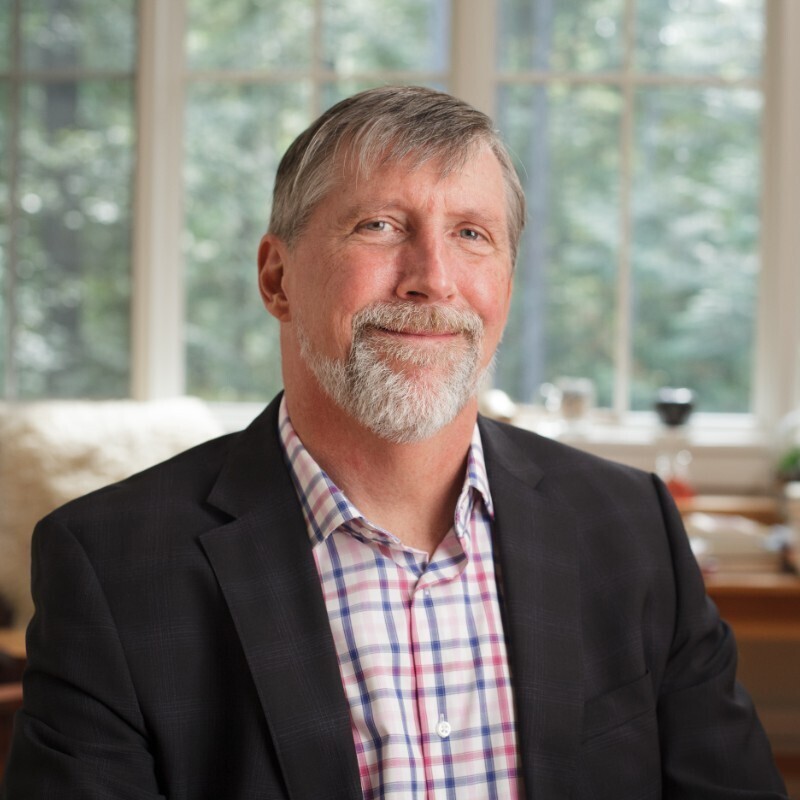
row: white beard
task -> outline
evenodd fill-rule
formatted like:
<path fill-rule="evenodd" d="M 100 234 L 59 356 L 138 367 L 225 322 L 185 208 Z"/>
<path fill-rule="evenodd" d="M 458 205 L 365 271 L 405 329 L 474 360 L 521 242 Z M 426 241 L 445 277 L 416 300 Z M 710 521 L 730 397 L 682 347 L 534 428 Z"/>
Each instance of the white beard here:
<path fill-rule="evenodd" d="M 440 306 L 422 306 L 412 303 L 375 303 L 359 311 L 353 318 L 352 346 L 346 361 L 331 358 L 314 351 L 303 324 L 296 317 L 297 334 L 302 356 L 323 389 L 342 409 L 378 436 L 396 443 L 411 443 L 429 438 L 451 422 L 475 394 L 485 370 L 479 369 L 484 326 L 476 312 Z M 398 331 L 460 334 L 455 342 L 429 348 L 399 341 L 379 332 L 379 328 Z"/>

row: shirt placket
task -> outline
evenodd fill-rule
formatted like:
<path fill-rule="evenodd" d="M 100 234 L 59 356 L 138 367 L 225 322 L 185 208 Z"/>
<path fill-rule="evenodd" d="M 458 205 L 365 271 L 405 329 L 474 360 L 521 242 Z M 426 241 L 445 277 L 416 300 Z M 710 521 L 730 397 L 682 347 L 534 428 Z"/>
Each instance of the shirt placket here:
<path fill-rule="evenodd" d="M 398 537 L 367 522 L 302 449 L 292 445 L 293 429 L 280 429 L 297 479 L 298 491 L 308 523 L 342 668 L 342 677 L 353 714 L 355 739 L 365 797 L 390 797 L 435 800 L 460 797 L 483 797 L 484 785 L 473 751 L 479 740 L 486 750 L 489 723 L 495 724 L 495 696 L 490 692 L 489 705 L 474 706 L 475 696 L 463 689 L 480 676 L 472 675 L 482 626 L 475 627 L 467 599 L 479 596 L 481 549 L 473 551 L 485 537 L 483 515 L 475 529 L 476 502 L 488 519 L 493 517 L 478 441 L 473 443 L 465 485 L 456 507 L 454 526 L 429 562 L 426 553 L 404 546 Z M 388 646 L 376 652 L 376 643 L 387 641 Z M 392 731 L 390 743 L 385 737 L 382 727 Z M 350 547 L 358 540 L 368 550 Z M 499 798 L 503 791 L 484 795 Z M 380 557 L 366 553 L 378 549 Z M 486 727 L 474 728 L 483 719 Z"/>
<path fill-rule="evenodd" d="M 417 711 L 426 783 L 426 800 L 452 799 L 456 797 L 455 785 L 456 779 L 453 760 L 457 746 L 458 731 L 453 730 L 448 707 L 448 685 L 447 654 L 444 649 L 443 639 L 448 637 L 448 632 L 444 630 L 442 608 L 467 563 L 466 556 L 461 548 L 461 544 L 452 531 L 435 561 L 431 562 L 421 577 L 413 594 L 411 606 L 411 639 L 417 689 Z"/>

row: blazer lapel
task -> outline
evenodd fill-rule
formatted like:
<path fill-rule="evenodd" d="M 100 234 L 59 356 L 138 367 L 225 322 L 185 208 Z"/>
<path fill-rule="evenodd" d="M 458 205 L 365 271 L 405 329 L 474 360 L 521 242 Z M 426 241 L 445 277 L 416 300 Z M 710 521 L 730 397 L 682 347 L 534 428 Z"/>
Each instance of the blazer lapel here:
<path fill-rule="evenodd" d="M 282 456 L 277 433 L 278 398 L 240 437 L 208 500 L 236 519 L 201 536 L 201 542 L 217 578 L 236 626 L 269 726 L 290 797 L 294 800 L 352 799 L 361 798 L 359 774 L 350 725 L 349 710 L 341 682 L 336 653 L 304 518 Z"/>
<path fill-rule="evenodd" d="M 570 798 L 581 731 L 583 703 L 580 600 L 577 531 L 573 511 L 564 507 L 548 493 L 546 477 L 531 460 L 531 446 L 519 447 L 508 430 L 481 420 L 481 430 L 490 485 L 495 510 L 494 537 L 500 577 L 506 635 L 517 710 L 517 723 L 526 795 L 531 800 Z"/>

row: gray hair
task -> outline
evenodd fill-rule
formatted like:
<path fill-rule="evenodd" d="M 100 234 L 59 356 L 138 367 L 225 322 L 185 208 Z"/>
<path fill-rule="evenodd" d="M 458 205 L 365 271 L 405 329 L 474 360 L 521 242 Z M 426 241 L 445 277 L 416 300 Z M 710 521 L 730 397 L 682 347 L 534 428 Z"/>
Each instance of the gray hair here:
<path fill-rule="evenodd" d="M 379 165 L 409 159 L 413 168 L 433 160 L 440 164 L 443 176 L 459 171 L 480 145 L 487 145 L 498 159 L 506 185 L 508 232 L 513 265 L 525 220 L 525 200 L 523 190 L 509 154 L 490 118 L 466 103 L 445 93 L 418 86 L 387 86 L 367 90 L 341 101 L 326 111 L 292 143 L 279 164 L 275 182 L 269 232 L 280 237 L 291 246 L 303 230 L 315 208 L 333 187 L 338 167 L 356 166 L 358 174 L 368 174 Z"/>

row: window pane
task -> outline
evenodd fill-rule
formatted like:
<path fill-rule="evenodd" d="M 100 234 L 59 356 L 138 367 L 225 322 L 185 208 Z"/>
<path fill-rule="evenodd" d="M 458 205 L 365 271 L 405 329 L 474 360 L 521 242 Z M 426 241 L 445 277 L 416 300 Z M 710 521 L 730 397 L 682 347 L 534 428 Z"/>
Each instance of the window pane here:
<path fill-rule="evenodd" d="M 277 86 L 255 85 L 194 85 L 190 90 L 187 113 L 186 165 L 187 263 L 187 353 L 188 391 L 211 399 L 262 400 L 282 387 L 279 364 L 277 324 L 262 307 L 256 280 L 256 255 L 259 242 L 267 227 L 272 184 L 279 159 L 296 135 L 309 123 L 310 86 L 306 83 Z"/>
<path fill-rule="evenodd" d="M 22 3 L 22 60 L 25 69 L 105 69 L 131 71 L 134 65 L 136 49 L 136 0 L 116 0 L 112 4 L 105 0 L 39 0 Z"/>
<path fill-rule="evenodd" d="M 0 71 L 6 71 L 10 69 L 11 65 L 11 3 L 0 3 Z"/>
<path fill-rule="evenodd" d="M 312 34 L 314 23 L 314 0 L 224 0 L 191 0 L 188 4 L 187 39 L 187 56 L 190 69 L 269 69 L 284 70 L 310 67 L 312 60 Z"/>
<path fill-rule="evenodd" d="M 711 88 L 681 89 L 641 90 L 637 95 L 633 260 L 635 308 L 633 408 L 650 408 L 657 386 L 685 385 L 697 391 L 699 409 L 727 412 L 749 411 L 757 287 L 760 178 L 759 129 L 761 94 L 754 91 Z"/>
<path fill-rule="evenodd" d="M 611 404 L 616 266 L 618 258 L 619 203 L 618 194 L 620 97 L 616 90 L 603 87 L 576 88 L 554 85 L 507 87 L 500 92 L 498 121 L 512 150 L 523 162 L 522 174 L 529 205 L 528 224 L 517 267 L 511 316 L 499 357 L 496 383 L 521 401 L 533 401 L 541 383 L 562 376 L 591 378 L 595 383 L 599 404 Z"/>
<path fill-rule="evenodd" d="M 24 90 L 17 204 L 19 208 L 17 283 L 15 298 L 17 325 L 14 351 L 19 397 L 58 396 L 123 396 L 129 393 L 130 222 L 133 145 L 133 95 L 131 81 L 91 81 L 28 84 Z"/>
<path fill-rule="evenodd" d="M 408 0 L 380 5 L 378 14 L 373 0 L 332 0 L 323 5 L 323 19 L 324 67 L 342 74 L 357 72 L 388 70 L 444 71 L 449 61 L 449 0 Z"/>
<path fill-rule="evenodd" d="M 642 0 L 637 1 L 637 19 L 636 64 L 639 69 L 660 73 L 713 75 L 727 78 L 756 77 L 760 74 L 762 46 L 764 34 L 764 0 Z"/>
<path fill-rule="evenodd" d="M 501 70 L 514 71 L 541 70 L 556 71 L 581 71 L 592 72 L 617 69 L 622 62 L 624 23 L 623 25 L 624 0 L 500 0 L 500 21 L 498 63 Z"/>

